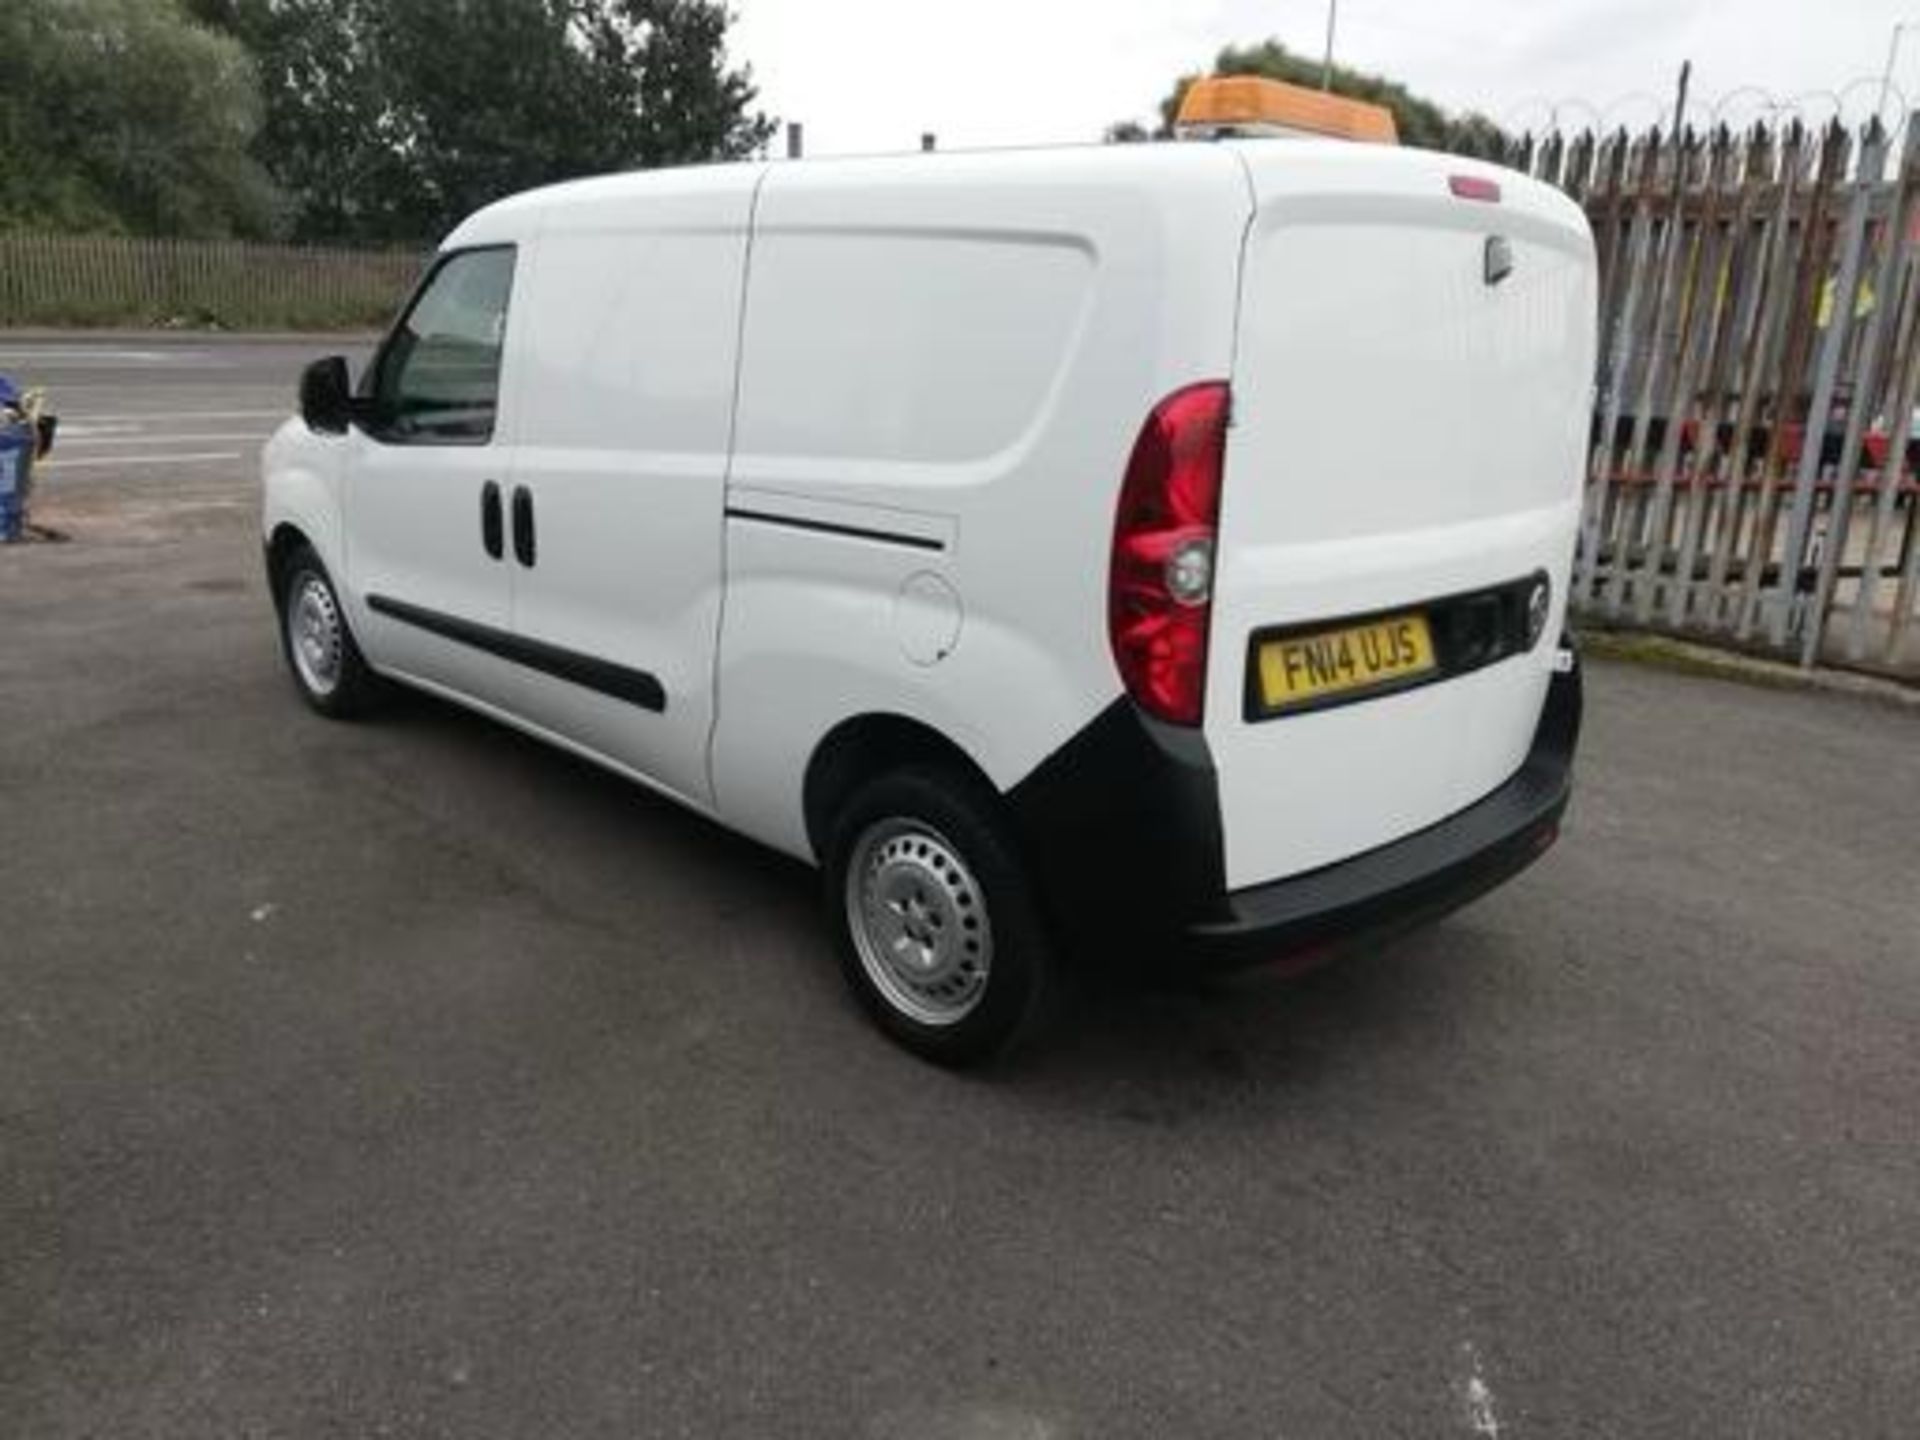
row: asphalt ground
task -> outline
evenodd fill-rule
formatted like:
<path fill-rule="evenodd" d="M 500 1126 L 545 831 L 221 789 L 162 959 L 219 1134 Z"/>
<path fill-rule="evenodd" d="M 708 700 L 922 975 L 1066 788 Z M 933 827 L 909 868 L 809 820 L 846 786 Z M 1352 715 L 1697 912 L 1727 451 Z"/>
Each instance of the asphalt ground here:
<path fill-rule="evenodd" d="M 36 473 L 42 516 L 81 521 L 94 537 L 160 538 L 255 501 L 259 447 L 292 409 L 299 373 L 307 361 L 329 353 L 347 354 L 357 370 L 372 348 L 366 337 L 266 338 L 135 332 L 104 334 L 0 331 L 0 372 L 24 386 L 43 386 L 61 423 L 54 453 Z"/>
<path fill-rule="evenodd" d="M 6 1436 L 859 1436 L 864 1437 L 1913 1436 L 1920 1406 L 1920 718 L 1895 706 L 1596 663 L 1576 803 L 1562 843 L 1527 875 L 1438 926 L 1295 983 L 1269 976 L 1101 993 L 1042 1051 L 983 1077 L 937 1072 L 877 1039 L 840 990 L 807 873 L 563 756 L 438 703 L 409 699 L 367 725 L 328 725 L 298 705 L 277 657 L 253 530 L 251 437 L 115 446 L 97 424 L 213 435 L 220 412 L 283 410 L 300 362 L 326 346 L 193 340 L 178 361 L 28 360 L 78 432 L 41 488 L 42 514 L 68 541 L 0 549 L 0 1429 Z"/>

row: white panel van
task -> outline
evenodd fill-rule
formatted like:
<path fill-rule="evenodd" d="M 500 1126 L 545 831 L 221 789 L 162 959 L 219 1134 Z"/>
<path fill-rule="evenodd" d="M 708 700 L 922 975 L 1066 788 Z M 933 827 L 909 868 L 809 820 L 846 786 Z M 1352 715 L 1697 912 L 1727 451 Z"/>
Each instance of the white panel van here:
<path fill-rule="evenodd" d="M 957 1064 L 997 1052 L 1046 1010 L 1069 959 L 1094 968 L 1123 954 L 1289 964 L 1459 904 L 1528 864 L 1558 833 L 1580 716 L 1579 674 L 1562 627 L 1580 496 L 1594 347 L 1595 267 L 1587 223 L 1568 198 L 1525 177 L 1453 156 L 1329 141 L 1237 141 L 730 166 L 616 176 L 543 189 L 492 205 L 457 228 L 355 387 L 339 358 L 309 368 L 300 411 L 266 447 L 263 534 L 284 648 L 301 695 L 329 717 L 359 713 L 388 679 L 423 688 L 544 738 L 823 870 L 827 913 L 853 990 L 886 1032 L 926 1057 Z"/>

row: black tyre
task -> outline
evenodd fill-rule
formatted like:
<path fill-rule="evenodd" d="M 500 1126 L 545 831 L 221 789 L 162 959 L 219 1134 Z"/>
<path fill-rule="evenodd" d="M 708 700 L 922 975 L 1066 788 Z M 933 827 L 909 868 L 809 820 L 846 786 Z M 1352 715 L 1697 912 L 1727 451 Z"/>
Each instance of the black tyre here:
<path fill-rule="evenodd" d="M 833 819 L 823 870 L 825 905 L 849 986 L 880 1028 L 903 1046 L 940 1065 L 963 1066 L 986 1060 L 1033 1036 L 1057 1008 L 1062 972 L 1016 853 L 985 787 L 960 774 L 934 767 L 911 767 L 884 774 L 858 789 Z"/>
<path fill-rule="evenodd" d="M 324 566 L 310 548 L 303 546 L 290 556 L 283 570 L 279 607 L 282 649 L 297 689 L 312 709 L 330 718 L 345 719 L 365 713 L 380 696 L 380 680 L 367 666 L 350 631 L 341 601 Z"/>

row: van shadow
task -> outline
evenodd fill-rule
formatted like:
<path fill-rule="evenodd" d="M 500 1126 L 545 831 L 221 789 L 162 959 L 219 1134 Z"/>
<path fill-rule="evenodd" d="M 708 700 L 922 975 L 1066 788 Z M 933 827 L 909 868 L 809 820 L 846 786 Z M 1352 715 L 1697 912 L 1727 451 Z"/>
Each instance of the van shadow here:
<path fill-rule="evenodd" d="M 1145 1125 L 1175 1126 L 1198 1113 L 1273 1092 L 1309 1092 L 1359 1071 L 1370 1073 L 1383 1055 L 1415 1053 L 1451 1046 L 1473 1018 L 1485 974 L 1500 963 L 1495 943 L 1457 920 L 1443 922 L 1387 941 L 1357 947 L 1302 975 L 1257 966 L 1227 973 L 1184 973 L 1170 963 L 1088 987 L 1077 1009 L 1063 1021 L 1049 1044 L 1012 1061 L 997 1078 L 1068 1096 L 1096 1094 L 1122 1079 L 1126 1091 L 1116 1113 Z"/>
<path fill-rule="evenodd" d="M 683 871 L 672 877 L 676 883 L 698 884 L 733 876 L 743 888 L 738 904 L 746 907 L 761 899 L 811 903 L 812 870 L 599 765 L 451 702 L 412 689 L 397 689 L 383 704 L 378 725 L 423 737 L 423 747 L 452 753 L 462 769 L 491 777 L 490 782 L 538 798 L 540 805 L 565 824 L 568 842 L 604 849 L 656 866 L 667 860 Z"/>
<path fill-rule="evenodd" d="M 1485 977 L 1510 961 L 1509 942 L 1456 918 L 1344 954 L 1301 976 L 1258 967 L 1226 973 L 1191 973 L 1170 964 L 1129 963 L 1079 976 L 1070 1006 L 1036 1042 L 998 1063 L 954 1078 L 928 1068 L 926 1078 L 1015 1092 L 1042 1103 L 1088 1104 L 1144 1125 L 1174 1125 L 1200 1111 L 1268 1089 L 1309 1090 L 1388 1047 L 1417 1050 L 1453 1045 L 1491 993 Z M 408 691 L 391 702 L 381 721 L 403 731 L 431 732 L 431 746 L 456 752 L 464 768 L 533 794 L 564 819 L 569 836 L 615 866 L 648 866 L 667 883 L 711 891 L 758 934 L 778 933 L 784 942 L 769 964 L 805 956 L 823 1008 L 837 1007 L 850 1030 L 867 1028 L 844 989 L 819 912 L 817 872 L 577 757 L 447 702 Z M 868 1030 L 863 1039 L 879 1048 L 887 1043 Z"/>

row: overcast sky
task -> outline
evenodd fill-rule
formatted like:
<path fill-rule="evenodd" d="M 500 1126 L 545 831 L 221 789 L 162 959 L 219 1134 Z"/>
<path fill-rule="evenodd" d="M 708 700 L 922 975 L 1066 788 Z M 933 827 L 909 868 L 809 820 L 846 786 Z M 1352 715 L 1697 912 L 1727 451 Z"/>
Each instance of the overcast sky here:
<path fill-rule="evenodd" d="M 1290 48 L 1318 56 L 1324 41 L 1326 0 L 733 0 L 738 16 L 730 49 L 752 66 L 768 112 L 805 123 L 808 154 L 910 149 L 927 129 L 951 147 L 1097 139 L 1111 120 L 1149 117 L 1175 75 L 1206 68 L 1221 45 L 1275 36 Z M 1778 99 L 1843 90 L 1850 121 L 1872 112 L 1893 24 L 1903 18 L 1920 21 L 1920 0 L 1339 0 L 1336 60 L 1393 77 L 1451 108 L 1478 108 L 1515 129 L 1539 125 L 1556 102 L 1565 123 L 1605 109 L 1609 123 L 1645 124 L 1671 96 L 1680 60 L 1694 60 L 1694 94 L 1705 105 L 1726 96 L 1728 117 L 1748 121 L 1768 102 L 1738 89 L 1756 85 Z M 1902 39 L 1894 83 L 1920 105 L 1920 28 Z M 1834 111 L 1830 97 L 1800 98 L 1801 113 L 1823 119 Z"/>

